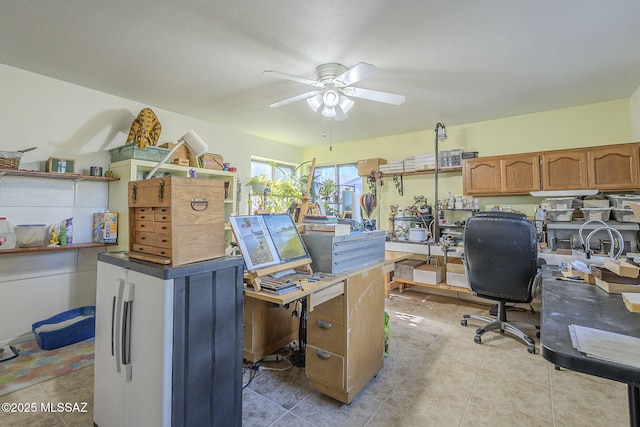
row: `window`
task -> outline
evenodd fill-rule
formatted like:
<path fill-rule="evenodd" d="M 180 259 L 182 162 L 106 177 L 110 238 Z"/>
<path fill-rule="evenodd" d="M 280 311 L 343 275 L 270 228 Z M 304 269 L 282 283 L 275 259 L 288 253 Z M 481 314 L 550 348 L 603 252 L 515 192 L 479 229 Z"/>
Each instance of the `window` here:
<path fill-rule="evenodd" d="M 353 192 L 362 193 L 362 178 L 358 176 L 357 164 L 353 163 L 332 165 L 316 166 L 311 191 L 311 199 L 319 205 L 319 212 L 333 215 L 342 216 L 344 212 L 353 210 Z M 263 175 L 271 184 L 271 188 L 259 193 L 251 192 L 249 212 L 254 212 L 258 209 L 265 209 L 275 212 L 285 212 L 292 202 L 300 202 L 301 194 L 294 196 L 293 186 L 306 187 L 306 179 L 299 180 L 300 175 L 308 174 L 308 166 L 305 162 L 302 168 L 289 164 L 253 159 L 251 163 L 251 177 L 257 177 Z M 346 193 L 348 200 L 343 200 Z M 355 201 L 357 207 L 360 202 Z"/>
<path fill-rule="evenodd" d="M 315 167 L 313 186 L 313 192 L 317 197 L 317 202 L 322 206 L 322 210 L 327 214 L 333 214 L 338 216 L 342 216 L 344 212 L 353 210 L 353 199 L 349 200 L 345 200 L 345 194 L 349 199 L 353 192 L 362 193 L 362 178 L 358 176 L 357 163 L 350 163 L 348 164 L 340 164 Z M 332 186 L 328 181 L 332 181 L 334 185 Z"/>

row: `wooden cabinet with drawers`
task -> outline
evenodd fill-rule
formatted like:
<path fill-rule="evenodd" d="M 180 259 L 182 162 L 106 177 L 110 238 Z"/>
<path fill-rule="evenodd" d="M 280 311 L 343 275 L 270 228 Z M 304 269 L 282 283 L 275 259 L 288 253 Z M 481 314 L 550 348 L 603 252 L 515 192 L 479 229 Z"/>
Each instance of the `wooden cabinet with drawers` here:
<path fill-rule="evenodd" d="M 223 182 L 219 180 L 209 180 L 169 176 L 167 177 L 133 181 L 129 182 L 129 225 L 130 257 L 175 266 L 224 256 L 224 207 Z"/>
<path fill-rule="evenodd" d="M 384 348 L 384 281 L 381 265 L 348 273 L 343 295 L 335 297 L 315 307 L 308 315 L 307 327 L 306 372 L 311 387 L 344 403 L 350 403 L 383 366 Z"/>

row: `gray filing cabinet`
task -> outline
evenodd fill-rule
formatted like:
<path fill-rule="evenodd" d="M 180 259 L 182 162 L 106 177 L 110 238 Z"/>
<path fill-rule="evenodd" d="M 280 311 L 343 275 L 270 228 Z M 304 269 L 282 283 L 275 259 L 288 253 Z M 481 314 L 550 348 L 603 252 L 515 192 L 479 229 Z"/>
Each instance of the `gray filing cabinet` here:
<path fill-rule="evenodd" d="M 385 260 L 385 248 L 386 232 L 382 230 L 367 232 L 360 232 L 347 235 L 337 236 L 314 233 L 304 233 L 302 237 L 313 261 L 311 266 L 314 271 L 335 274 L 342 273 L 374 263 Z"/>

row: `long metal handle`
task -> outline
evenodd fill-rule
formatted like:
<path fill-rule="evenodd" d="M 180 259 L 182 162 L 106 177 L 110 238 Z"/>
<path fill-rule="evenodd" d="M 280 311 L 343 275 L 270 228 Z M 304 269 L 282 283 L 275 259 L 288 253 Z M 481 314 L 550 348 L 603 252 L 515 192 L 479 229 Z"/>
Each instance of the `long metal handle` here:
<path fill-rule="evenodd" d="M 131 283 L 126 283 L 125 290 L 123 296 L 123 303 L 124 301 L 122 320 L 122 331 L 121 335 L 122 343 L 122 364 L 125 370 L 125 381 L 129 382 L 132 378 L 131 351 L 131 338 L 132 314 L 134 294 L 134 285 Z"/>
<path fill-rule="evenodd" d="M 112 308 L 112 325 L 111 338 L 112 356 L 114 356 L 115 365 L 117 374 L 121 372 L 121 355 L 120 353 L 121 341 L 119 333 L 121 331 L 122 321 L 122 300 L 124 289 L 124 279 L 118 279 L 117 294 L 113 297 Z"/>

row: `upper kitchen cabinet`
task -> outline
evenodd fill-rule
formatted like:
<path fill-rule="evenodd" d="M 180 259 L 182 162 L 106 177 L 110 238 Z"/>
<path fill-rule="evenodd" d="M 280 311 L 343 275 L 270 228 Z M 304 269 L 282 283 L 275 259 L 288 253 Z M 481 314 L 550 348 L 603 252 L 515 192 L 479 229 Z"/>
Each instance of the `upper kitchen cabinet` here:
<path fill-rule="evenodd" d="M 487 195 L 510 194 L 527 194 L 531 191 L 538 191 L 540 186 L 539 155 L 530 153 L 522 155 L 497 156 L 484 158 L 466 159 L 463 163 L 463 191 L 465 195 Z"/>
<path fill-rule="evenodd" d="M 500 158 L 501 189 L 501 193 L 506 194 L 527 194 L 532 191 L 538 191 L 540 188 L 540 179 L 539 154 L 526 154 L 524 155 L 518 155 L 504 156 Z"/>
<path fill-rule="evenodd" d="M 635 143 L 631 144 L 624 144 L 590 148 L 587 152 L 588 172 L 588 188 L 602 190 L 617 190 L 637 189 L 640 185 L 638 169 L 639 167 L 639 144 Z"/>
<path fill-rule="evenodd" d="M 490 157 L 488 158 L 483 158 L 465 159 L 463 162 L 463 193 L 466 195 L 490 195 L 499 194 L 501 189 L 500 170 L 500 162 L 498 157 Z"/>
<path fill-rule="evenodd" d="M 568 150 L 566 151 L 559 151 L 545 152 L 541 154 L 542 190 L 547 191 L 588 189 L 588 183 L 587 178 L 588 174 L 587 151 Z"/>

